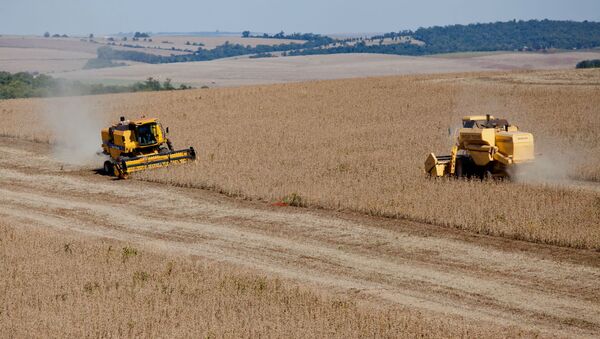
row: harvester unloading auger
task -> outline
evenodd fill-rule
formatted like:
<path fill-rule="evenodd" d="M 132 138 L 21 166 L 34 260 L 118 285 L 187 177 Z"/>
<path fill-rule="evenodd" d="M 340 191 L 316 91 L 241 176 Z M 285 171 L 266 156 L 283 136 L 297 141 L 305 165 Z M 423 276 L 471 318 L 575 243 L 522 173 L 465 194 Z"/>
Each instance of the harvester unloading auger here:
<path fill-rule="evenodd" d="M 195 160 L 197 156 L 193 147 L 181 150 L 174 150 L 171 142 L 166 136 L 168 129 L 164 129 L 158 120 L 154 118 L 149 119 L 127 120 L 122 116 L 120 122 L 102 130 L 101 132 L 103 153 L 111 158 L 104 163 L 104 172 L 125 179 L 129 173 L 156 168 L 165 167 L 175 163 L 182 163 Z"/>
<path fill-rule="evenodd" d="M 511 125 L 504 119 L 497 119 L 489 115 L 484 116 L 468 116 L 463 118 L 463 127 L 459 130 L 457 143 L 452 149 L 450 155 L 438 156 L 432 153 L 428 157 L 425 162 L 425 171 L 432 176 L 439 177 L 444 176 L 469 177 L 474 176 L 483 177 L 510 177 L 516 167 L 531 162 L 535 159 L 533 134 L 519 131 L 517 126 Z"/>

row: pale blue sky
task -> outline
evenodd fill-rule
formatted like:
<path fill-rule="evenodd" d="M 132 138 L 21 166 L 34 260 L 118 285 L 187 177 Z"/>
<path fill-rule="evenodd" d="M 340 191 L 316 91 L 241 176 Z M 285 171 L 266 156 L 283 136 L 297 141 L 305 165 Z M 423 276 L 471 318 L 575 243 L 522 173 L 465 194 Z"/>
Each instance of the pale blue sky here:
<path fill-rule="evenodd" d="M 516 19 L 559 19 L 600 21 L 600 0 L 457 0 L 453 1 L 435 0 L 418 1 L 388 0 L 298 0 L 294 1 L 276 0 L 232 0 L 210 1 L 176 0 L 149 1 L 129 0 L 109 0 L 97 1 L 75 0 L 0 0 L 0 34 L 41 34 L 47 30 L 53 33 L 80 34 L 94 33 L 99 34 L 138 31 L 239 31 L 247 29 L 257 32 L 313 32 L 317 33 L 364 32 L 385 32 L 416 28 L 420 26 L 443 25 L 459 23 L 502 21 Z"/>

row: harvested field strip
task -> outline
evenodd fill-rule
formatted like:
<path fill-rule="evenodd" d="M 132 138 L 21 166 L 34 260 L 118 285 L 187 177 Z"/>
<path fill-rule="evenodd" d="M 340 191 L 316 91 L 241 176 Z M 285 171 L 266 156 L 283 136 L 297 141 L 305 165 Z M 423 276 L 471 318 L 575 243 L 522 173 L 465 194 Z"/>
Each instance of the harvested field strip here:
<path fill-rule="evenodd" d="M 309 289 L 288 281 L 272 278 L 235 267 L 180 256 L 157 253 L 130 243 L 39 228 L 33 224 L 29 227 L 0 224 L 0 271 L 3 277 L 0 282 L 0 337 L 34 336 L 39 337 L 129 336 L 162 337 L 252 337 L 260 336 L 279 337 L 318 337 L 329 336 L 342 338 L 355 337 L 461 337 L 473 335 L 485 335 L 482 331 L 463 321 L 445 317 L 436 318 L 414 311 L 388 307 L 377 307 Z M 499 328 L 498 336 L 519 335 L 520 331 Z"/>

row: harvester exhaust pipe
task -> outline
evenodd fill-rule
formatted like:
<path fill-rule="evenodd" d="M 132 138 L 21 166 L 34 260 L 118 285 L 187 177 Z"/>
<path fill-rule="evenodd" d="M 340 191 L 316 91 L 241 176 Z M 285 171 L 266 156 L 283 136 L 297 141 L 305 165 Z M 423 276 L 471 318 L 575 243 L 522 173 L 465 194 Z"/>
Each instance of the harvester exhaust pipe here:
<path fill-rule="evenodd" d="M 486 114 L 486 121 L 489 122 L 490 120 L 490 114 Z"/>

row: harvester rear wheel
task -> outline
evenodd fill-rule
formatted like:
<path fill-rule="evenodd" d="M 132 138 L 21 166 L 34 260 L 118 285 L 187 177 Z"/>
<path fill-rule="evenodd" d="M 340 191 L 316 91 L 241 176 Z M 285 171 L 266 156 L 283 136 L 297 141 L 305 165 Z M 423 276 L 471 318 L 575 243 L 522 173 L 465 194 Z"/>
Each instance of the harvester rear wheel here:
<path fill-rule="evenodd" d="M 103 169 L 105 174 L 110 176 L 114 176 L 114 167 L 111 161 L 105 161 L 104 164 Z"/>
<path fill-rule="evenodd" d="M 464 174 L 464 170 L 463 165 L 464 167 L 463 159 L 459 158 L 457 159 L 456 160 L 455 167 L 455 171 L 454 173 L 457 178 L 459 178 L 463 176 Z"/>

